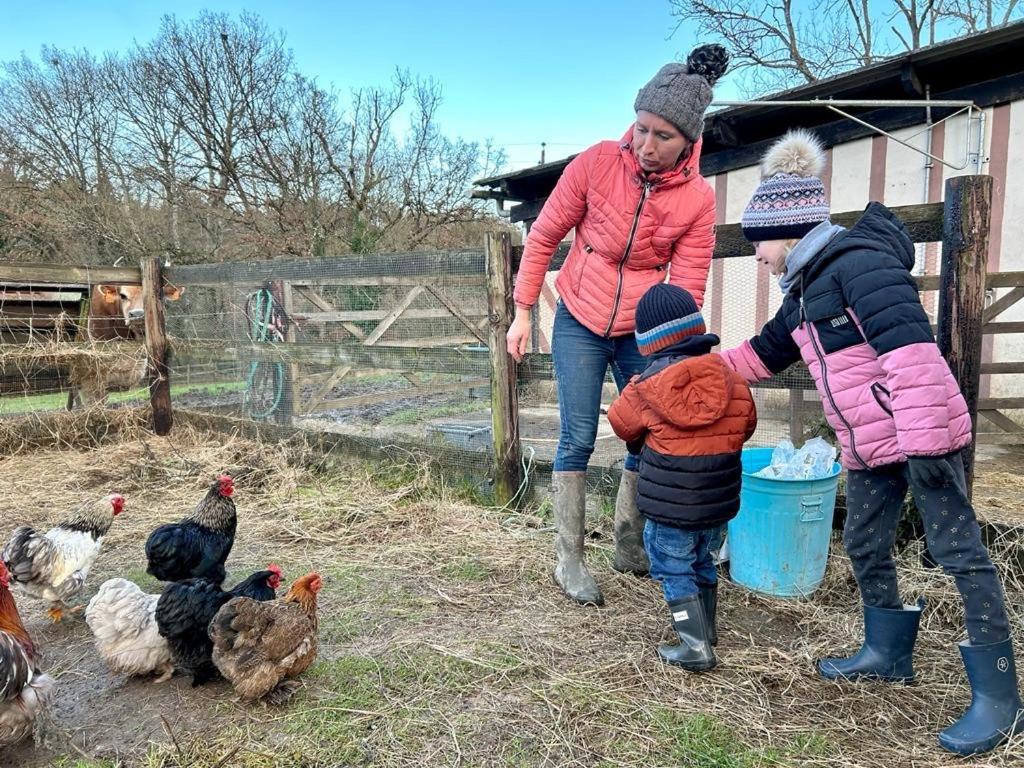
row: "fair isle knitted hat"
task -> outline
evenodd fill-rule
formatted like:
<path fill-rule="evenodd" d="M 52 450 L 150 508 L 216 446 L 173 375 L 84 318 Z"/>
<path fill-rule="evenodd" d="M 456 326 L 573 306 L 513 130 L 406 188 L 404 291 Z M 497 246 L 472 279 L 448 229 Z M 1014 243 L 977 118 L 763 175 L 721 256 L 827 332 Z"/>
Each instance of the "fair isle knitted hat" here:
<path fill-rule="evenodd" d="M 829 207 L 820 175 L 824 169 L 825 159 L 824 149 L 818 139 L 803 128 L 790 131 L 769 149 L 762 162 L 762 179 L 742 215 L 741 226 L 745 238 L 752 242 L 801 238 L 819 224 L 829 219 Z"/>
<path fill-rule="evenodd" d="M 657 283 L 649 289 L 638 302 L 635 317 L 636 325 L 635 334 L 640 354 L 650 356 L 689 337 L 706 334 L 705 322 L 692 295 L 683 288 L 665 283 Z"/>

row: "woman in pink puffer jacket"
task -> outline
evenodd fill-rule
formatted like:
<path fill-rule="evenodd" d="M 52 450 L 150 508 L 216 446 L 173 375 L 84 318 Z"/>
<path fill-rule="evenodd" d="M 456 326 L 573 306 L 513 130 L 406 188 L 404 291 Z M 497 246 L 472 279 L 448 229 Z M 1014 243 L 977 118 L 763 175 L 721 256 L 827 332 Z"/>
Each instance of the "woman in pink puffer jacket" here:
<path fill-rule="evenodd" d="M 713 189 L 700 175 L 699 164 L 704 113 L 712 99 L 712 86 L 725 71 L 729 57 L 723 47 L 709 44 L 693 50 L 686 63 L 669 63 L 640 91 L 634 104 L 636 122 L 619 141 L 603 141 L 580 154 L 570 162 L 530 231 L 515 286 L 516 317 L 508 333 L 508 352 L 521 361 L 530 337 L 530 311 L 537 300 L 554 251 L 569 231 L 575 228 L 574 241 L 556 282 L 560 298 L 555 317 L 552 343 L 560 410 L 560 437 L 554 465 L 554 508 L 557 532 L 555 581 L 569 597 L 581 603 L 602 604 L 602 594 L 583 561 L 586 468 L 595 445 L 602 389 L 609 363 L 619 389 L 647 366 L 634 337 L 634 314 L 637 303 L 651 285 L 666 281 L 687 289 L 701 306 L 715 240 L 715 201 Z M 636 509 L 638 456 L 627 453 L 616 505 L 614 568 L 623 572 L 647 573 L 648 564 L 642 541 L 643 521 Z"/>

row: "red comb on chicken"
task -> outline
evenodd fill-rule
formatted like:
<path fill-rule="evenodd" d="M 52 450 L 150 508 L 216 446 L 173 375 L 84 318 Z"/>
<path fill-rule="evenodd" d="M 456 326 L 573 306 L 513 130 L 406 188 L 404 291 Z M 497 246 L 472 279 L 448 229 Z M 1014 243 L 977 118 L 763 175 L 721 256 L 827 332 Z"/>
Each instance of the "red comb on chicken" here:
<path fill-rule="evenodd" d="M 229 475 L 223 474 L 218 476 L 219 490 L 220 495 L 224 497 L 229 497 L 233 495 L 234 488 L 233 483 L 233 478 Z"/>
<path fill-rule="evenodd" d="M 280 586 L 283 576 L 283 572 L 280 566 L 275 563 L 269 563 L 266 570 L 271 572 L 274 575 L 267 581 L 270 587 L 275 590 Z"/>
<path fill-rule="evenodd" d="M 217 584 L 222 584 L 226 577 L 224 564 L 233 545 L 237 523 L 236 507 L 232 498 L 234 487 L 230 475 L 222 474 L 209 487 L 208 492 L 189 516 L 179 522 L 160 526 L 149 535 L 145 547 L 148 563 L 147 572 L 163 581 L 174 582 L 189 578 L 205 577 Z"/>

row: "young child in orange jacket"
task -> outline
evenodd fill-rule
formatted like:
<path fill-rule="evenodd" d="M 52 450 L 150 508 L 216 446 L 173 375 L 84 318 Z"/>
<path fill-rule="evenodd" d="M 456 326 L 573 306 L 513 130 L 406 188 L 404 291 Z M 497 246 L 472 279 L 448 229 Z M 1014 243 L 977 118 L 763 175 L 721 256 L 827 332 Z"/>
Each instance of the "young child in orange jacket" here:
<path fill-rule="evenodd" d="M 721 546 L 727 523 L 739 510 L 741 478 L 741 449 L 757 427 L 756 409 L 747 382 L 709 350 L 720 342 L 718 336 L 708 333 L 694 298 L 685 289 L 668 284 L 655 284 L 641 298 L 636 311 L 636 336 L 639 349 L 650 361 L 647 369 L 628 384 L 607 414 L 614 430 L 634 451 L 642 445 L 636 507 L 646 520 L 643 535 L 652 577 L 661 583 L 679 645 L 660 645 L 657 652 L 665 662 L 698 672 L 715 666 L 717 579 L 712 553 Z"/>

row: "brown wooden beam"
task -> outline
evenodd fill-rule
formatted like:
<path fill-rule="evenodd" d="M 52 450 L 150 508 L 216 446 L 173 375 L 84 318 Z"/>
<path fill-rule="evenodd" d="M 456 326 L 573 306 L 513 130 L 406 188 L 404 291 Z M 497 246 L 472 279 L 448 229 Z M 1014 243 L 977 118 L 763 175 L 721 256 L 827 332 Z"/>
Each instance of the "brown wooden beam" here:
<path fill-rule="evenodd" d="M 0 282 L 8 282 L 34 285 L 38 283 L 57 283 L 66 285 L 79 283 L 83 285 L 108 284 L 141 285 L 142 275 L 139 268 L 123 267 L 98 267 L 55 264 L 25 263 L 13 264 L 0 264 Z"/>
<path fill-rule="evenodd" d="M 989 176 L 959 176 L 946 180 L 941 266 L 941 287 L 939 292 L 937 341 L 962 391 L 972 418 L 972 436 L 976 434 L 979 403 L 980 374 L 985 292 L 993 179 Z M 969 496 L 973 485 L 974 442 L 962 451 Z"/>
<path fill-rule="evenodd" d="M 170 373 L 163 298 L 163 281 L 161 259 L 155 256 L 143 261 L 141 270 L 142 292 L 146 344 L 149 361 L 150 382 L 149 386 L 153 417 L 153 426 L 155 434 L 162 436 L 169 434 L 173 425 L 173 419 L 170 389 Z"/>
<path fill-rule="evenodd" d="M 325 401 L 316 407 L 317 411 L 340 409 L 419 397 L 429 397 L 434 395 L 451 393 L 490 385 L 489 379 L 477 378 L 445 384 L 438 384 L 432 383 L 422 388 L 414 387 L 363 394 L 332 400 Z"/>
<path fill-rule="evenodd" d="M 517 363 L 507 352 L 506 336 L 513 318 L 513 292 L 511 241 L 508 233 L 488 233 L 485 247 L 488 284 L 488 303 L 490 318 L 488 341 L 490 369 L 491 404 L 495 503 L 504 506 L 516 501 L 523 478 L 519 430 L 518 387 Z"/>
<path fill-rule="evenodd" d="M 982 324 L 988 324 L 997 316 L 1024 298 L 1024 285 L 1018 285 L 1006 294 L 1001 297 L 983 311 L 982 320 Z"/>

